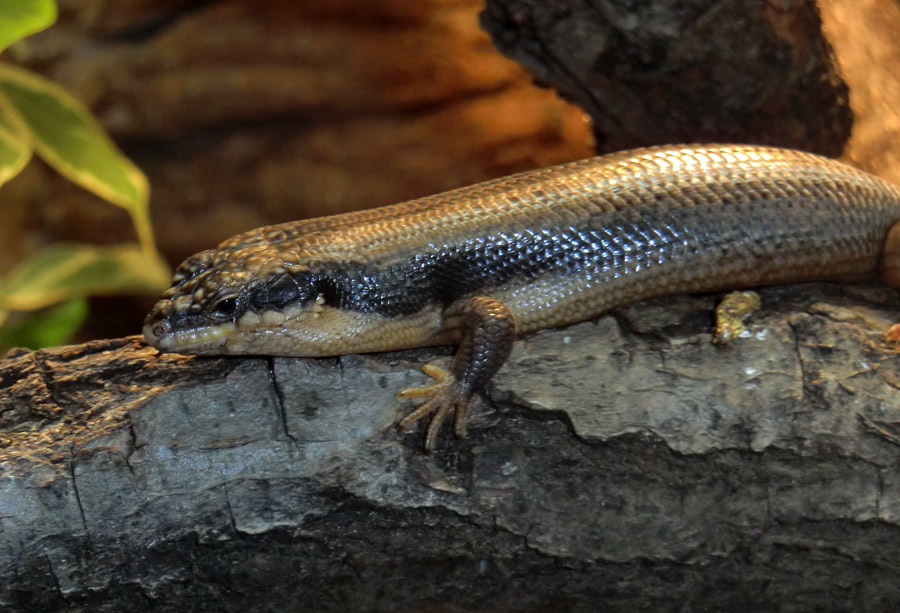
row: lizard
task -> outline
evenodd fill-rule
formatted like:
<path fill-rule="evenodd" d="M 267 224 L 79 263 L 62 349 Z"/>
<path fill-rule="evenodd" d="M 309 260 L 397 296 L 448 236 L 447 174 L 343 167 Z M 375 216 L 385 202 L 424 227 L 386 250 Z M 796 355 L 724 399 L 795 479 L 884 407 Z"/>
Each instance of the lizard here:
<path fill-rule="evenodd" d="M 147 342 L 163 351 L 205 355 L 257 355 L 323 357 L 441 345 L 458 345 L 448 370 L 425 364 L 423 370 L 436 379 L 434 385 L 403 390 L 397 396 L 422 399 L 422 404 L 397 423 L 404 430 L 431 414 L 425 437 L 425 451 L 434 450 L 442 423 L 452 412 L 455 435 L 465 436 L 467 406 L 504 363 L 517 335 L 588 320 L 636 300 L 663 295 L 709 292 L 813 280 L 860 281 L 879 275 L 887 285 L 900 287 L 900 188 L 839 161 L 800 151 L 753 145 L 673 145 L 630 150 L 526 172 L 390 206 L 266 227 L 244 233 L 187 259 L 176 271 L 171 286 L 148 313 L 142 329 Z"/>

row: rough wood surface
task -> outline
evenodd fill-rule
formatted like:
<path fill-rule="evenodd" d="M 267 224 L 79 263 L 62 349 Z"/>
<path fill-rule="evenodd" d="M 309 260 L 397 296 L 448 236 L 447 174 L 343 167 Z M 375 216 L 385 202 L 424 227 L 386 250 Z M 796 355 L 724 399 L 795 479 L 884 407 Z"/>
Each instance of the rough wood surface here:
<path fill-rule="evenodd" d="M 590 114 L 599 149 L 607 151 L 668 142 L 742 142 L 786 146 L 833 156 L 839 156 L 849 135 L 852 122 L 846 87 L 835 69 L 831 48 L 823 34 L 815 0 L 747 2 L 740 0 L 668 0 L 635 3 L 609 0 L 488 0 L 481 21 L 500 50 L 527 68 L 541 82 L 551 86 Z"/>
<path fill-rule="evenodd" d="M 900 604 L 900 363 L 880 335 L 900 311 L 896 294 L 884 288 L 811 285 L 766 290 L 748 336 L 721 350 L 710 344 L 712 296 L 648 301 L 591 322 L 529 336 L 519 341 L 462 442 L 447 437 L 433 457 L 421 454 L 421 433 L 403 436 L 394 431 L 396 389 L 426 380 L 416 367 L 424 360 L 448 358 L 442 349 L 319 360 L 283 359 L 201 359 L 159 354 L 134 338 L 14 354 L 0 362 L 0 606 L 13 611 L 362 610 L 610 610 L 887 610 Z"/>

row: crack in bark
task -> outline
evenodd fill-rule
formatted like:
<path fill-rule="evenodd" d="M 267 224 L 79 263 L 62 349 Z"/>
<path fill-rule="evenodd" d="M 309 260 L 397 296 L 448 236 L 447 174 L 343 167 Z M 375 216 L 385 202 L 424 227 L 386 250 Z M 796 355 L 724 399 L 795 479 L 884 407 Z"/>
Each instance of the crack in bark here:
<path fill-rule="evenodd" d="M 274 393 L 275 403 L 275 408 L 277 416 L 281 425 L 282 431 L 287 438 L 293 442 L 297 442 L 297 438 L 291 434 L 287 420 L 284 391 L 275 373 L 275 357 L 266 357 L 268 376 Z"/>
<path fill-rule="evenodd" d="M 226 509 L 228 513 L 230 525 L 234 533 L 239 534 L 243 532 L 238 529 L 234 515 L 227 483 L 223 483 L 223 489 L 225 496 Z"/>
<path fill-rule="evenodd" d="M 125 413 L 125 420 L 127 424 L 127 430 L 129 437 L 129 444 L 124 456 L 125 463 L 132 477 L 136 476 L 135 468 L 131 463 L 131 458 L 138 448 L 137 439 L 137 435 L 134 428 L 134 423 L 129 413 Z"/>
<path fill-rule="evenodd" d="M 866 430 L 874 433 L 880 436 L 882 440 L 897 446 L 900 446 L 900 437 L 890 432 L 882 426 L 883 421 L 873 419 L 863 413 L 859 413 L 858 418 Z"/>
<path fill-rule="evenodd" d="M 44 558 L 47 564 L 48 570 L 52 578 L 55 589 L 59 598 L 65 602 L 66 600 L 58 577 L 53 566 L 52 560 L 50 558 L 48 554 L 44 554 Z"/>
<path fill-rule="evenodd" d="M 806 388 L 808 376 L 805 365 L 800 342 L 800 336 L 794 323 L 788 318 L 786 322 L 790 330 L 793 337 L 793 341 L 794 351 L 797 357 L 798 363 L 800 370 L 800 395 L 798 399 L 798 405 L 803 405 L 806 400 Z"/>
<path fill-rule="evenodd" d="M 67 464 L 75 498 L 88 547 L 92 547 L 92 542 L 91 535 L 88 529 L 85 512 L 83 506 L 74 471 L 74 460 L 72 456 L 74 455 L 74 450 L 71 450 L 69 459 Z"/>

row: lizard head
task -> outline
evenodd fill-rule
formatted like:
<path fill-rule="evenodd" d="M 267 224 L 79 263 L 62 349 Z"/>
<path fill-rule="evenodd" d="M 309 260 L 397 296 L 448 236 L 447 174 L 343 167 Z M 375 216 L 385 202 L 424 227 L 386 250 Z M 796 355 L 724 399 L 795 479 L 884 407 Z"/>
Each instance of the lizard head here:
<path fill-rule="evenodd" d="M 253 244 L 232 248 L 219 248 L 199 253 L 185 261 L 175 272 L 172 285 L 154 305 L 144 322 L 143 333 L 149 344 L 168 352 L 207 355 L 239 354 L 320 357 L 404 348 L 434 343 L 433 332 L 439 327 L 437 307 L 425 309 L 400 317 L 371 308 L 373 282 L 361 268 L 340 255 L 315 255 L 298 246 Z"/>
<path fill-rule="evenodd" d="M 319 289 L 321 281 L 301 260 L 297 253 L 281 251 L 275 248 L 256 245 L 237 250 L 216 249 L 202 252 L 186 260 L 176 270 L 171 287 L 161 296 L 145 319 L 143 333 L 148 343 L 162 350 L 180 353 L 213 354 L 276 353 L 260 345 L 260 341 L 316 316 L 324 307 L 324 297 Z"/>

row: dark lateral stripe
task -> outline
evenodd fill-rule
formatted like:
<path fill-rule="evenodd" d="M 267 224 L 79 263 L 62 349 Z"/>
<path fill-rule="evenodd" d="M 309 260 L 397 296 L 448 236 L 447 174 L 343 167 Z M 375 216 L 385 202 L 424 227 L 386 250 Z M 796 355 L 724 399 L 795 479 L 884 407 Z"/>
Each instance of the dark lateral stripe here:
<path fill-rule="evenodd" d="M 442 247 L 438 251 L 415 255 L 402 262 L 382 269 L 372 266 L 344 264 L 326 267 L 321 273 L 323 292 L 327 304 L 334 304 L 340 308 L 392 317 L 411 314 L 431 305 L 446 305 L 464 296 L 503 286 L 514 280 L 526 284 L 548 274 L 576 275 L 588 268 L 601 270 L 611 267 L 626 267 L 630 261 L 639 261 L 649 256 L 665 257 L 665 244 L 676 244 L 679 233 L 686 231 L 674 218 L 662 225 L 658 219 L 643 217 L 632 221 L 620 220 L 615 224 L 605 223 L 596 228 L 558 228 L 501 232 Z"/>
<path fill-rule="evenodd" d="M 444 306 L 464 296 L 507 286 L 512 282 L 525 285 L 549 274 L 588 279 L 616 277 L 644 268 L 687 258 L 708 257 L 712 254 L 724 258 L 736 257 L 737 251 L 743 259 L 765 258 L 751 235 L 763 232 L 776 241 L 782 227 L 805 223 L 807 227 L 836 222 L 828 212 L 811 207 L 798 209 L 799 219 L 787 219 L 783 205 L 771 200 L 755 204 L 756 218 L 747 226 L 736 226 L 720 216 L 698 214 L 698 210 L 645 206 L 638 216 L 635 211 L 598 214 L 585 221 L 583 227 L 564 227 L 525 229 L 472 238 L 425 253 L 419 253 L 402 262 L 381 268 L 362 264 L 334 264 L 319 271 L 317 285 L 327 303 L 346 309 L 391 317 L 411 314 L 429 306 Z M 818 245 L 810 243 L 804 248 L 817 249 Z"/>

